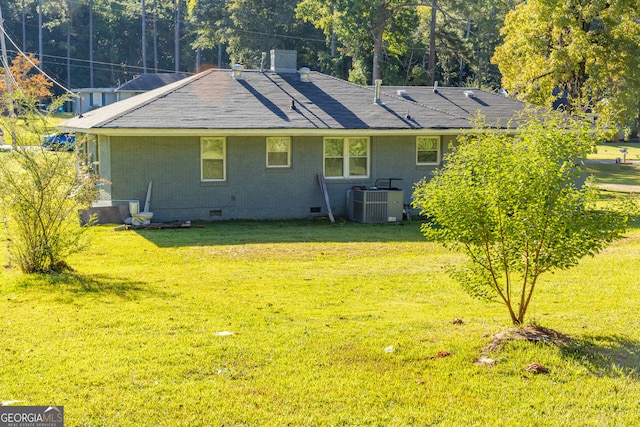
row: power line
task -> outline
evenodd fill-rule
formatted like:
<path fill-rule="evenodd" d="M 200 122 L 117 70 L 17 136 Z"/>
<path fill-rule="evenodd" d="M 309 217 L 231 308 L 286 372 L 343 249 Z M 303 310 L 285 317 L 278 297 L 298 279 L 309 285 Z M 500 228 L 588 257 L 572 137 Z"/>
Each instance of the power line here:
<path fill-rule="evenodd" d="M 58 82 L 50 76 L 36 64 L 32 60 L 29 56 L 24 53 L 2 27 L 3 37 L 7 38 L 20 54 L 35 68 L 55 85 L 62 89 L 67 93 L 73 96 L 77 97 L 77 95 L 72 92 L 64 86 Z"/>

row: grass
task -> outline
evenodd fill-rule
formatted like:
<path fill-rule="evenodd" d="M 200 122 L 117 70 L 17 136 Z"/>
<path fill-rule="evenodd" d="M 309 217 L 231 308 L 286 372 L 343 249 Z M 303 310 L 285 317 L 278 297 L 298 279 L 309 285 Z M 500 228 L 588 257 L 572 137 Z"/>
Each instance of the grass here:
<path fill-rule="evenodd" d="M 594 160 L 614 160 L 617 158 L 623 159 L 623 155 L 619 150 L 625 148 L 627 151 L 626 160 L 640 160 L 640 143 L 634 142 L 613 142 L 609 143 L 602 143 L 597 145 L 597 153 L 591 155 L 587 158 Z"/>
<path fill-rule="evenodd" d="M 11 270 L 3 271 L 0 325 L 0 400 L 19 400 L 28 405 L 64 405 L 67 426 L 426 426 L 567 426 L 636 425 L 640 399 L 640 319 L 637 314 L 640 231 L 636 230 L 595 257 L 588 258 L 572 270 L 544 276 L 528 319 L 574 337 L 574 343 L 567 347 L 519 342 L 506 343 L 494 357 L 500 362 L 492 368 L 473 363 L 493 335 L 509 325 L 505 308 L 473 301 L 443 273 L 442 265 L 458 262 L 457 256 L 421 238 L 418 221 L 397 225 L 329 224 L 323 221 L 286 222 L 217 222 L 188 229 L 114 232 L 111 226 L 95 227 L 93 249 L 69 260 L 77 272 L 52 276 L 23 276 Z M 531 361 L 543 364 L 551 373 L 535 375 L 522 370 Z M 0 262 L 6 265 L 6 253 L 0 250 Z M 463 326 L 452 323 L 456 317 L 464 320 Z M 436 357 L 442 350 L 450 353 L 449 357 Z"/>
<path fill-rule="evenodd" d="M 640 165 L 632 164 L 628 163 L 624 164 L 606 163 L 588 163 L 586 166 L 587 173 L 596 177 L 596 181 L 601 184 L 630 185 L 640 185 Z"/>
<path fill-rule="evenodd" d="M 49 116 L 42 116 L 37 120 L 42 120 L 42 123 L 27 125 L 24 120 L 20 119 L 15 122 L 15 130 L 22 133 L 19 142 L 28 145 L 40 145 L 42 135 L 59 132 L 57 125 L 72 117 L 74 114 L 66 113 L 56 113 Z M 13 139 L 11 130 L 12 126 L 8 123 L 10 119 L 9 118 L 0 119 L 0 126 L 4 131 L 4 144 L 8 145 L 12 145 Z"/>

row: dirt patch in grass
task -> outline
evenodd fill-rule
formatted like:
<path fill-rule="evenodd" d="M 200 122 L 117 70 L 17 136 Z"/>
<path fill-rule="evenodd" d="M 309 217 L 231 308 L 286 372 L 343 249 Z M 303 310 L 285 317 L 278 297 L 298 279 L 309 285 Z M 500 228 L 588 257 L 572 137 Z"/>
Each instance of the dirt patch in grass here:
<path fill-rule="evenodd" d="M 499 350 L 503 342 L 508 341 L 518 341 L 541 342 L 561 347 L 568 346 L 572 341 L 571 337 L 551 329 L 536 325 L 534 325 L 518 328 L 513 328 L 493 335 L 491 342 L 485 347 L 476 361 L 477 363 L 487 365 L 492 365 L 497 362 L 488 355 Z"/>
<path fill-rule="evenodd" d="M 487 346 L 483 352 L 498 351 L 503 342 L 509 340 L 522 340 L 534 342 L 546 342 L 544 343 L 560 346 L 566 346 L 571 342 L 571 338 L 568 336 L 551 329 L 536 325 L 519 328 L 516 328 L 501 332 L 494 335 L 491 342 Z"/>

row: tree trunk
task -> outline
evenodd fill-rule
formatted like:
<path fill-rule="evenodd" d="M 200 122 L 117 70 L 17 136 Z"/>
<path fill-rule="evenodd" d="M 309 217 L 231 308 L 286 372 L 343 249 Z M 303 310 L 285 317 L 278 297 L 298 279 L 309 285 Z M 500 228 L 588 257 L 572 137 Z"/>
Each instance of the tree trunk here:
<path fill-rule="evenodd" d="M 381 80 L 382 76 L 381 71 L 379 66 L 379 62 L 382 51 L 382 31 L 379 33 L 374 35 L 374 41 L 373 62 L 373 66 L 372 73 L 373 83 L 376 80 Z"/>
<path fill-rule="evenodd" d="M 433 86 L 435 82 L 436 56 L 436 22 L 437 0 L 432 0 L 431 9 L 430 36 L 429 34 L 429 58 L 428 67 L 429 83 Z"/>
<path fill-rule="evenodd" d="M 382 76 L 379 64 L 382 55 L 383 43 L 383 37 L 384 31 L 387 21 L 391 15 L 391 12 L 388 7 L 388 3 L 385 1 L 379 6 L 378 13 L 373 29 L 372 27 L 373 49 L 372 77 L 373 81 L 382 79 Z"/>

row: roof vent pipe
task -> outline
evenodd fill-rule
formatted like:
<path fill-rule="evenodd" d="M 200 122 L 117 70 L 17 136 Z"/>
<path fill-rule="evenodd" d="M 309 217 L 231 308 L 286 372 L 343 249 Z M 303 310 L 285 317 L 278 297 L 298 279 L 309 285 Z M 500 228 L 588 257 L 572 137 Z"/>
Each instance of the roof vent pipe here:
<path fill-rule="evenodd" d="M 232 68 L 232 78 L 236 80 L 241 80 L 242 78 L 242 74 L 244 67 L 240 64 L 234 64 Z"/>
<path fill-rule="evenodd" d="M 261 51 L 261 59 L 260 68 L 260 72 L 264 72 L 264 67 L 267 55 L 267 53 L 263 51 L 262 53 Z"/>
<path fill-rule="evenodd" d="M 298 72 L 300 76 L 300 81 L 303 82 L 307 82 L 311 81 L 309 79 L 310 69 L 307 67 L 303 67 L 299 69 Z"/>
<path fill-rule="evenodd" d="M 436 81 L 434 81 L 433 92 L 437 94 L 438 92 L 438 82 Z"/>
<path fill-rule="evenodd" d="M 382 80 L 378 79 L 376 79 L 375 82 L 375 94 L 374 103 L 379 104 L 381 104 L 380 95 L 381 97 L 381 90 Z"/>

